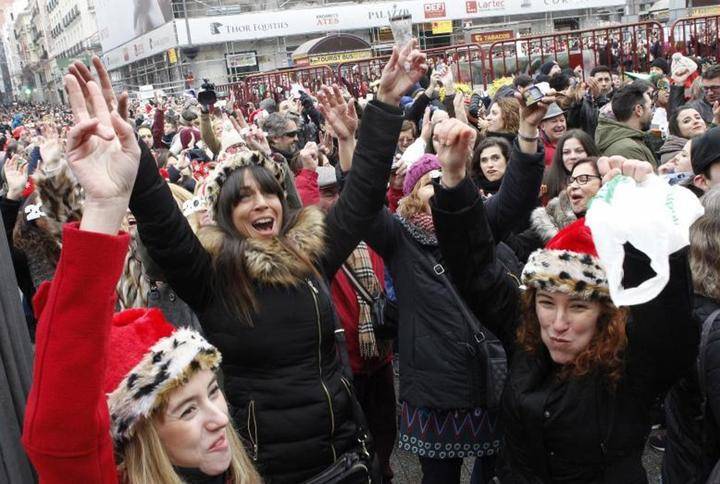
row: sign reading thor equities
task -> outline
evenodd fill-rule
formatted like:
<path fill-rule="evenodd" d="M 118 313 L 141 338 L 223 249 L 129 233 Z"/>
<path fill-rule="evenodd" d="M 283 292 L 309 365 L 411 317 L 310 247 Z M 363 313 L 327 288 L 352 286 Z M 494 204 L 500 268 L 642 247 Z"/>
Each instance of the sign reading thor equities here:
<path fill-rule="evenodd" d="M 230 41 L 253 40 L 272 37 L 359 30 L 388 26 L 391 18 L 402 15 L 410 15 L 415 23 L 443 20 L 459 20 L 490 16 L 504 16 L 625 5 L 625 0 L 401 0 L 394 2 L 384 2 L 325 6 L 321 8 L 303 8 L 232 15 L 192 18 L 188 20 L 193 43 L 199 45 Z M 180 25 L 177 31 L 180 45 L 188 45 L 187 30 Z"/>

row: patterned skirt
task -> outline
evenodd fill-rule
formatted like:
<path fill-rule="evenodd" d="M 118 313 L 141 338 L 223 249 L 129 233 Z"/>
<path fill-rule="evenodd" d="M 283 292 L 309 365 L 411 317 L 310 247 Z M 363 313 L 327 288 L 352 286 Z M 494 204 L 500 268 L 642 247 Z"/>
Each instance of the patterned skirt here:
<path fill-rule="evenodd" d="M 402 402 L 399 431 L 399 448 L 423 457 L 442 459 L 491 456 L 497 454 L 500 449 L 501 434 L 498 424 L 499 413 L 480 408 L 465 410 L 444 410 L 414 407 L 406 402 Z"/>

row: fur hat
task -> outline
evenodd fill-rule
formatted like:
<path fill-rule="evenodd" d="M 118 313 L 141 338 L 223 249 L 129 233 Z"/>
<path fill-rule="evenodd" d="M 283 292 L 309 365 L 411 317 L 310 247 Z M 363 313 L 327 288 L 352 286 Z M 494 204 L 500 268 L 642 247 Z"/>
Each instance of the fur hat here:
<path fill-rule="evenodd" d="M 224 152 L 229 148 L 238 145 L 247 145 L 242 135 L 235 129 L 224 129 L 221 134 L 221 146 L 220 153 Z"/>
<path fill-rule="evenodd" d="M 217 216 L 217 203 L 222 186 L 233 172 L 240 168 L 253 165 L 261 166 L 271 172 L 280 185 L 284 192 L 286 189 L 285 184 L 286 172 L 285 165 L 278 163 L 257 151 L 242 151 L 231 155 L 220 162 L 210 174 L 207 179 L 205 187 L 205 198 L 208 206 L 212 207 L 213 215 Z"/>
<path fill-rule="evenodd" d="M 442 167 L 436 155 L 430 154 L 423 154 L 415 163 L 411 165 L 407 172 L 403 185 L 403 194 L 406 196 L 410 194 L 419 180 L 426 174 L 434 170 L 440 170 Z"/>
<path fill-rule="evenodd" d="M 600 263 L 590 230 L 586 225 L 584 218 L 569 225 L 555 235 L 547 244 L 544 249 L 539 249 L 531 254 L 522 272 L 522 283 L 527 286 L 545 290 L 563 293 L 593 300 L 609 298 L 609 289 L 606 274 Z"/>
<path fill-rule="evenodd" d="M 158 405 L 160 396 L 185 382 L 192 372 L 201 369 L 216 370 L 220 364 L 221 356 L 217 349 L 206 341 L 200 334 L 188 328 L 176 329 L 168 323 L 159 309 L 136 308 L 123 311 L 114 315 L 110 331 L 109 350 L 104 381 L 104 390 L 108 397 L 108 404 L 111 420 L 111 432 L 116 448 L 120 448 L 134 433 L 135 426 L 141 418 L 148 418 Z"/>

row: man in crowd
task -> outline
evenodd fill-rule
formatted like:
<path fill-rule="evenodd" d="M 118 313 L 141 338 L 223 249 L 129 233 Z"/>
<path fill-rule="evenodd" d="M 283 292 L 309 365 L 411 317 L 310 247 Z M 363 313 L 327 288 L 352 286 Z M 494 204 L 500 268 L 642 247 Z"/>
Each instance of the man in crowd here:
<path fill-rule="evenodd" d="M 599 108 L 610 102 L 613 96 L 613 80 L 611 72 L 608 66 L 600 65 L 593 68 L 587 81 L 589 92 L 591 94 L 594 105 Z"/>
<path fill-rule="evenodd" d="M 649 130 L 653 114 L 651 97 L 641 85 L 632 84 L 622 88 L 615 93 L 612 100 L 612 110 L 616 120 L 601 117 L 598 126 L 595 137 L 598 148 L 603 155 L 608 156 L 618 155 L 633 159 L 650 162 L 654 167 L 657 163 L 654 155 L 643 141 L 645 132 Z"/>
<path fill-rule="evenodd" d="M 291 161 L 295 155 L 298 149 L 298 143 L 299 129 L 297 124 L 288 115 L 277 113 L 273 113 L 264 120 L 263 128 L 267 135 L 270 147 L 273 153 L 277 153 L 283 156 L 287 162 Z"/>
<path fill-rule="evenodd" d="M 406 120 L 403 122 L 397 145 L 397 152 L 401 154 L 415 141 L 416 137 L 416 130 L 415 125 L 412 121 Z"/>
<path fill-rule="evenodd" d="M 709 130 L 703 135 L 693 139 L 691 145 L 691 163 L 694 176 L 693 181 L 693 185 L 702 192 L 706 192 L 715 186 L 720 185 L 720 127 L 716 127 Z"/>
<path fill-rule="evenodd" d="M 567 129 L 566 117 L 562 109 L 554 102 L 548 109 L 547 113 L 540 124 L 540 129 L 545 151 L 545 165 L 549 166 L 552 162 L 557 144 L 558 140 L 566 133 Z"/>

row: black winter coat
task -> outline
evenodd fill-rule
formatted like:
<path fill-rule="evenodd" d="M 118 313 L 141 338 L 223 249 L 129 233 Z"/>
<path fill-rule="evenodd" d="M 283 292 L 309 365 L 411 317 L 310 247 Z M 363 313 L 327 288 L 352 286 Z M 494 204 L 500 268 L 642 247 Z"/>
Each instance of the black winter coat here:
<path fill-rule="evenodd" d="M 408 225 L 385 210 L 379 215 L 364 239 L 385 261 L 392 276 L 398 299 L 399 315 L 400 381 L 400 398 L 415 406 L 443 409 L 465 409 L 484 406 L 484 380 L 479 377 L 478 358 L 473 355 L 472 334 L 470 327 L 457 302 L 457 295 L 453 295 L 436 273 L 436 265 L 442 261 L 437 245 L 429 242 L 419 242 Z M 543 174 L 543 153 L 531 156 L 523 155 L 516 146 L 511 153 L 509 165 L 499 192 L 488 200 L 488 217 L 495 233 L 502 238 L 517 221 L 527 217 L 535 205 Z"/>
<path fill-rule="evenodd" d="M 234 423 L 249 446 L 249 451 L 265 481 L 272 484 L 301 482 L 320 472 L 357 445 L 351 402 L 337 354 L 334 335 L 336 324 L 327 284 L 314 275 L 292 278 L 285 273 L 298 260 L 275 240 L 250 240 L 245 251 L 245 263 L 253 280 L 257 311 L 252 315 L 253 327 L 242 324 L 236 315 L 226 310 L 217 287 L 211 255 L 201 244 L 173 200 L 148 151 L 144 149 L 130 204 L 143 242 L 175 291 L 196 313 L 209 341 L 221 351 L 225 390 Z M 373 101 L 367 107 L 360 130 L 352 171 L 339 200 L 326 218 L 315 208 L 304 209 L 286 237 L 295 241 L 309 259 L 316 261 L 316 269 L 323 279 L 331 278 L 362 238 L 362 229 L 369 226 L 382 206 L 392 158 L 403 117 L 399 110 Z"/>
<path fill-rule="evenodd" d="M 604 377 L 596 373 L 577 379 L 561 380 L 556 377 L 557 368 L 545 349 L 541 355 L 530 355 L 515 345 L 515 334 L 521 316 L 518 301 L 518 288 L 505 274 L 494 253 L 494 245 L 482 202 L 471 182 L 467 180 L 454 189 L 437 191 L 431 203 L 438 237 L 447 269 L 456 286 L 477 316 L 502 340 L 511 356 L 508 379 L 503 393 L 501 421 L 505 434 L 503 463 L 498 469 L 502 483 L 597 483 L 616 484 L 645 483 L 647 479 L 640 460 L 650 428 L 649 411 L 652 403 L 674 383 L 695 357 L 698 339 L 697 328 L 691 317 L 691 282 L 686 254 L 682 252 L 671 256 L 671 279 L 660 295 L 651 302 L 631 308 L 631 318 L 627 326 L 628 346 L 625 353 L 625 369 L 615 391 L 610 390 Z M 625 284 L 633 286 L 651 275 L 648 265 L 635 252 L 626 256 Z"/>
<path fill-rule="evenodd" d="M 716 317 L 708 337 L 704 352 L 704 358 L 707 400 L 703 416 L 703 400 L 698 382 L 698 368 L 693 364 L 684 378 L 674 385 L 665 400 L 665 409 L 667 432 L 666 450 L 663 456 L 662 476 L 664 484 L 704 484 L 713 467 L 720 459 L 720 317 Z M 694 317 L 699 329 L 714 311 L 720 307 L 720 302 L 695 294 Z"/>

